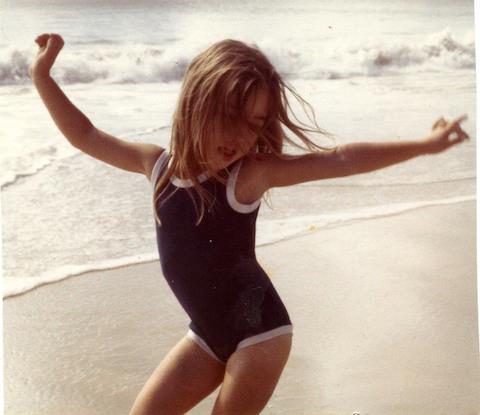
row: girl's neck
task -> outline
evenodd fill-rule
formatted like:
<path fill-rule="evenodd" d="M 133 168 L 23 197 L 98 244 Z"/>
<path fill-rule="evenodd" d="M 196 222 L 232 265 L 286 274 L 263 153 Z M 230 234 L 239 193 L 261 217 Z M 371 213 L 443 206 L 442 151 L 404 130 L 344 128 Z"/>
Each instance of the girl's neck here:
<path fill-rule="evenodd" d="M 185 180 L 190 179 L 190 178 L 185 170 L 179 167 L 178 166 L 174 173 L 177 177 L 183 180 Z M 192 171 L 194 177 L 197 177 L 203 174 L 207 171 L 207 168 L 203 169 L 199 166 L 193 166 Z"/>
<path fill-rule="evenodd" d="M 202 170 L 200 169 L 194 169 L 194 171 L 193 176 L 198 178 L 203 175 L 206 174 L 211 177 L 215 175 L 219 176 L 222 178 L 226 178 L 228 175 L 228 167 L 221 169 L 212 173 L 208 172 L 206 168 Z M 179 170 L 174 171 L 174 175 L 180 179 L 183 180 L 190 180 L 191 178 L 192 177 L 188 177 L 186 173 L 181 170 L 177 169 Z"/>
<path fill-rule="evenodd" d="M 205 174 L 208 174 L 208 176 L 212 176 L 217 175 L 223 178 L 227 178 L 229 168 L 236 162 L 234 161 L 228 165 L 219 169 L 217 169 L 213 172 L 208 172 L 208 169 L 205 163 L 200 163 L 202 164 L 192 166 L 192 173 L 193 177 L 198 177 Z M 173 174 L 178 178 L 182 180 L 188 180 L 192 178 L 188 176 L 186 171 L 185 166 L 177 166 Z M 173 159 L 173 155 L 169 163 L 170 164 Z"/>

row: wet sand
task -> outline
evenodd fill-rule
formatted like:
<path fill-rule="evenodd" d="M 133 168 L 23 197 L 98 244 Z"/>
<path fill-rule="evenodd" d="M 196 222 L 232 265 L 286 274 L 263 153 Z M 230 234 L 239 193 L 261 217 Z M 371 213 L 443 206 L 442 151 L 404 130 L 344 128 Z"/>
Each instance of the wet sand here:
<path fill-rule="evenodd" d="M 314 230 L 308 235 L 258 248 L 258 259 L 267 271 L 288 309 L 294 325 L 294 343 L 290 358 L 275 393 L 263 414 L 299 414 L 424 415 L 479 414 L 480 371 L 478 347 L 475 219 L 475 201 L 450 205 L 422 208 L 393 216 L 365 221 L 330 229 Z M 5 413 L 10 415 L 37 414 L 116 415 L 127 414 L 137 393 L 161 359 L 187 331 L 188 319 L 163 279 L 158 261 L 105 271 L 87 273 L 4 301 L 4 369 Z M 189 413 L 195 415 L 210 414 L 215 392 Z"/>

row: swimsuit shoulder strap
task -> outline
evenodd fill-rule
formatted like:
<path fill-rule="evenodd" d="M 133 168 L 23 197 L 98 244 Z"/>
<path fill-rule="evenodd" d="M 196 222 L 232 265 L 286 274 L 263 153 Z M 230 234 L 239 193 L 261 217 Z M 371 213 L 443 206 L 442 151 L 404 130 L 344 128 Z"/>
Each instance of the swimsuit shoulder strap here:
<path fill-rule="evenodd" d="M 226 192 L 227 200 L 231 208 L 240 213 L 250 213 L 256 210 L 259 206 L 261 202 L 261 198 L 248 204 L 240 203 L 237 199 L 235 195 L 235 190 L 239 173 L 241 167 L 243 162 L 243 158 L 236 162 L 231 170 L 227 181 Z"/>
<path fill-rule="evenodd" d="M 153 189 L 155 189 L 155 185 L 168 162 L 169 156 L 166 150 L 161 153 L 156 162 L 153 168 L 150 180 Z"/>

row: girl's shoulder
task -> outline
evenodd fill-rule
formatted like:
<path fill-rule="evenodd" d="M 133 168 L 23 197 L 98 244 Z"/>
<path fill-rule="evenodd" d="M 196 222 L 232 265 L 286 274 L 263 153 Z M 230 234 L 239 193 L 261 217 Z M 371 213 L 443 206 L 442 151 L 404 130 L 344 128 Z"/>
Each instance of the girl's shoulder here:
<path fill-rule="evenodd" d="M 266 167 L 271 159 L 275 155 L 265 154 L 255 154 L 253 155 L 244 157 L 239 170 L 235 187 L 235 193 L 239 202 L 247 204 L 255 201 L 261 198 L 268 189 L 267 185 L 268 181 L 265 179 Z"/>
<path fill-rule="evenodd" d="M 145 175 L 150 181 L 152 178 L 153 170 L 156 164 L 160 159 L 161 156 L 165 153 L 165 149 L 159 146 L 153 144 L 149 146 L 149 151 L 145 152 L 144 159 Z"/>

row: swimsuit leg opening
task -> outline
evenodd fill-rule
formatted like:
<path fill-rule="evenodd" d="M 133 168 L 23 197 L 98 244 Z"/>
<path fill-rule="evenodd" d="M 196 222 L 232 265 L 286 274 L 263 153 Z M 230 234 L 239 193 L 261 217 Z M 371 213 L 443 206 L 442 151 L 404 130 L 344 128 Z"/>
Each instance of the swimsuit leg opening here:
<path fill-rule="evenodd" d="M 191 339 L 202 349 L 210 356 L 217 361 L 225 365 L 225 362 L 220 359 L 216 355 L 213 351 L 201 337 L 190 329 L 189 329 L 187 333 L 187 337 Z"/>
<path fill-rule="evenodd" d="M 275 329 L 253 336 L 247 338 L 239 342 L 236 348 L 236 350 L 258 343 L 268 340 L 281 335 L 288 334 L 293 334 L 293 325 L 284 325 L 286 326 L 281 326 Z"/>

